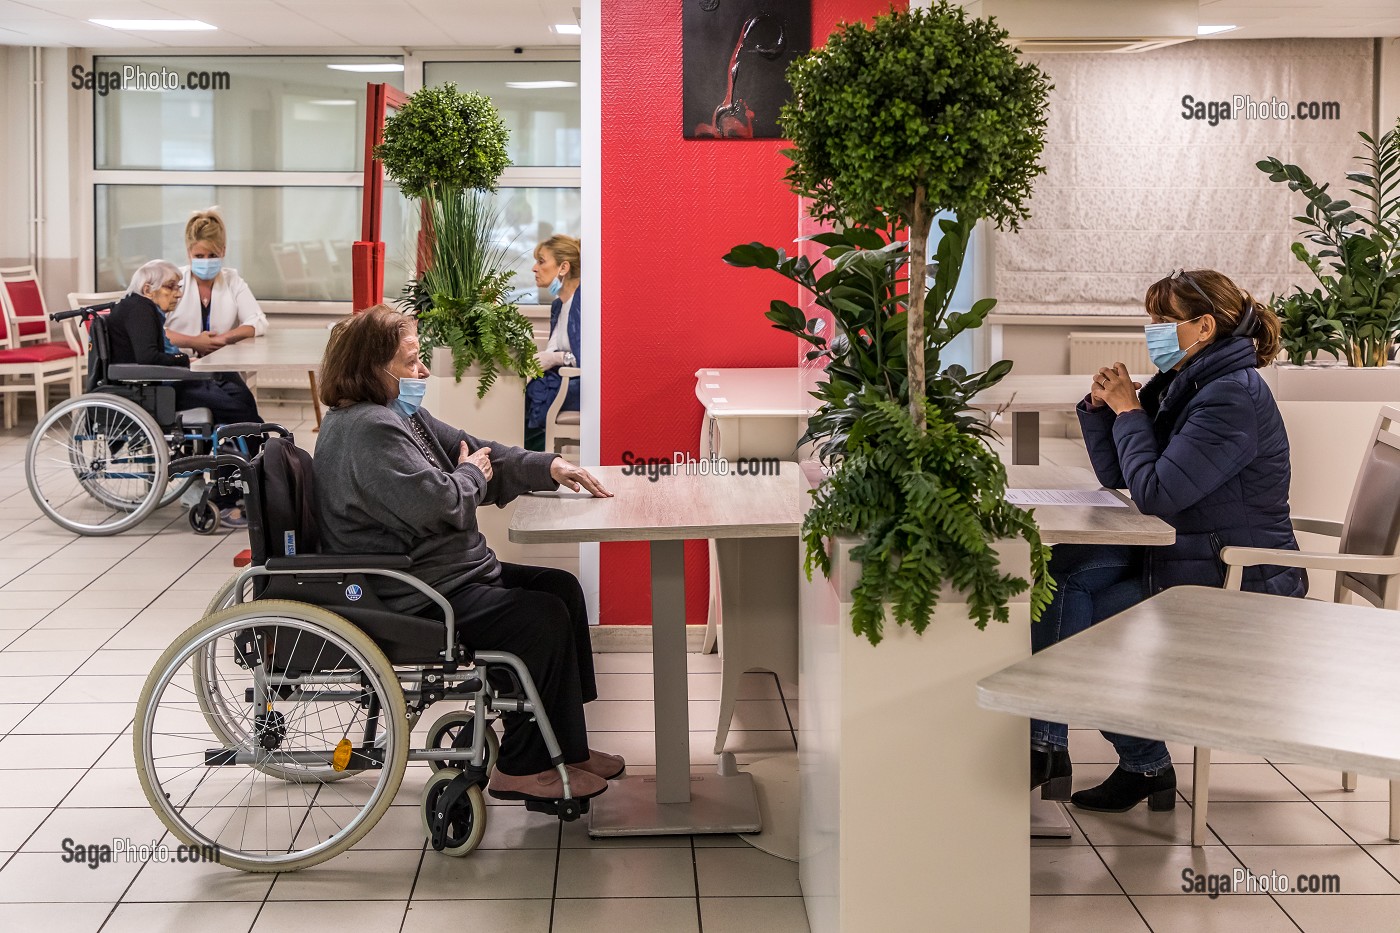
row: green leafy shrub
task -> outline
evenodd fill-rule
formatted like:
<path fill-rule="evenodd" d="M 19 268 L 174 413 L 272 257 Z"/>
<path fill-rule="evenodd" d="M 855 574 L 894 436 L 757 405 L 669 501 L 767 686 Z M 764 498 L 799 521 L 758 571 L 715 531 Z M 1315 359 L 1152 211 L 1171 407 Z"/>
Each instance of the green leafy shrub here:
<path fill-rule="evenodd" d="M 1315 251 L 1303 243 L 1293 243 L 1292 252 L 1316 277 L 1322 289 L 1273 301 L 1281 312 L 1283 344 L 1300 348 L 1299 356 L 1314 357 L 1322 350 L 1339 353 L 1353 366 L 1385 366 L 1400 333 L 1400 123 L 1377 139 L 1361 131 L 1366 152 L 1354 158 L 1363 163 L 1365 170 L 1347 173 L 1346 178 L 1358 186 L 1349 190 L 1364 204 L 1331 197 L 1328 184 L 1317 184 L 1301 167 L 1270 157 L 1255 164 L 1273 180 L 1303 195 L 1307 202 L 1304 213 L 1293 218 L 1305 227 L 1302 237 Z M 1290 361 L 1299 362 L 1290 348 Z"/>
<path fill-rule="evenodd" d="M 1033 179 L 1045 170 L 1037 162 L 1044 145 L 1045 109 L 1050 83 L 1035 65 L 1022 62 L 995 21 L 969 18 L 963 9 L 941 0 L 934 7 L 878 16 L 869 27 L 859 23 L 842 26 L 822 48 L 796 61 L 787 72 L 794 98 L 780 112 L 779 123 L 794 145 L 784 153 L 793 161 L 786 178 L 794 191 L 811 200 L 811 215 L 825 221 L 884 229 L 901 223 L 909 229 L 911 252 L 909 300 L 913 307 L 923 306 L 927 238 L 933 218 L 942 211 L 970 220 L 986 218 L 1014 230 L 1025 217 Z M 907 327 L 909 348 L 922 347 L 923 319 L 916 314 Z M 911 372 L 918 383 L 924 375 L 922 356 L 911 349 Z"/>
<path fill-rule="evenodd" d="M 490 100 L 478 92 L 460 93 L 452 82 L 439 86 L 422 88 L 411 96 L 405 105 L 386 120 L 382 142 L 373 153 L 408 198 L 426 198 L 436 191 L 471 189 L 494 190 L 497 179 L 510 162 L 506 149 L 510 133 Z"/>
<path fill-rule="evenodd" d="M 832 472 L 817 490 L 803 529 L 808 576 L 815 567 L 830 575 L 827 538 L 854 534 L 864 541 L 851 555 L 862 563 L 861 580 L 853 592 L 853 629 L 877 644 L 881 640 L 885 603 L 891 603 L 896 621 L 922 633 L 945 581 L 966 591 L 979 628 L 992 619 L 1007 621 L 1009 599 L 1030 586 L 1033 619 L 1048 604 L 1053 588 L 1047 571 L 1048 554 L 1030 512 L 1005 502 L 1005 470 L 986 442 L 991 430 L 969 403 L 975 394 L 1000 382 L 1013 365 L 1002 360 L 980 374 L 941 362 L 946 347 L 962 332 L 980 326 L 996 301 L 980 300 L 964 313 L 949 310 L 970 231 L 968 220 L 944 220 L 935 258 L 938 273 L 925 299 L 925 391 L 913 399 L 927 420 L 926 433 L 909 412 L 903 274 L 909 259 L 907 244 L 870 229 L 852 227 L 810 238 L 823 246 L 828 269 L 758 243 L 736 246 L 724 258 L 730 265 L 774 270 L 811 294 L 816 305 L 832 313 L 837 332 L 829 338 L 792 303 L 774 299 L 766 316 L 775 327 L 809 344 L 808 360 L 825 359 L 827 379 L 813 392 L 820 402 L 800 443 L 815 442 L 822 461 Z M 994 542 L 1015 535 L 1031 545 L 1033 584 L 999 572 Z"/>

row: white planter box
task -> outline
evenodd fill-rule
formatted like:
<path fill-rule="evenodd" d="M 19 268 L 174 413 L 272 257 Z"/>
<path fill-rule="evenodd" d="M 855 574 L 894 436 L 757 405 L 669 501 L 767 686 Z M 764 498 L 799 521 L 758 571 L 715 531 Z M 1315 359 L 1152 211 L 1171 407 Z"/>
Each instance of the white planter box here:
<path fill-rule="evenodd" d="M 479 371 L 474 367 L 465 374 L 460 383 L 455 381 L 450 349 L 439 347 L 434 349 L 428 388 L 423 405 L 435 417 L 478 438 L 516 447 L 523 446 L 525 410 L 525 382 L 515 375 L 500 374 L 484 399 L 478 399 Z M 508 528 L 516 505 L 512 502 L 503 508 L 485 507 L 478 512 L 478 526 L 501 561 L 556 566 L 577 572 L 577 546 L 523 545 L 508 541 Z"/>
<path fill-rule="evenodd" d="M 1029 605 L 1023 601 L 1012 605 L 1011 622 L 977 630 L 957 594 L 945 593 L 924 636 L 887 621 L 884 640 L 877 648 L 851 633 L 849 590 L 860 569 L 848 557 L 853 541 L 839 542 L 832 582 L 819 577 L 801 583 L 800 768 L 801 774 L 800 879 L 812 933 L 960 933 L 967 930 L 1026 931 L 1029 926 L 1029 796 L 1027 792 L 1028 728 L 1024 718 L 993 713 L 976 706 L 976 682 L 1030 655 Z M 1007 542 L 1002 565 L 1029 579 L 1029 551 L 1024 542 Z"/>

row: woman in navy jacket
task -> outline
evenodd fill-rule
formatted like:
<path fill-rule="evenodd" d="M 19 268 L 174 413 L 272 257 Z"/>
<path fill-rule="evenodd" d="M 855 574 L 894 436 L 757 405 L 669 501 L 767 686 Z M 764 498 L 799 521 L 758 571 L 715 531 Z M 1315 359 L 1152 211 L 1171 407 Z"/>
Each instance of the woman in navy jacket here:
<path fill-rule="evenodd" d="M 536 247 L 533 271 L 537 286 L 548 289 L 552 297 L 549 340 L 546 349 L 539 356 L 544 376 L 531 380 L 526 387 L 527 410 L 525 448 L 535 450 L 543 450 L 548 410 L 557 394 L 562 380 L 557 368 L 576 366 L 581 350 L 580 243 L 576 238 L 556 234 Z M 580 407 L 580 381 L 576 378 L 571 380 L 561 411 L 578 411 Z"/>
<path fill-rule="evenodd" d="M 1138 391 L 1123 363 L 1100 370 L 1077 412 L 1097 479 L 1107 487 L 1128 489 L 1141 512 L 1162 518 L 1176 529 L 1176 543 L 1165 547 L 1057 546 L 1050 567 L 1058 588 L 1051 605 L 1032 628 L 1033 651 L 1048 647 L 1168 587 L 1180 585 L 1221 586 L 1225 576 L 1218 552 L 1227 546 L 1297 549 L 1289 514 L 1290 458 L 1285 428 L 1273 396 L 1256 370 L 1270 363 L 1279 352 L 1279 322 L 1272 309 L 1257 303 L 1225 276 L 1215 271 L 1178 272 L 1150 286 L 1146 296 L 1148 350 L 1160 372 Z M 1071 802 L 1084 809 L 1121 812 L 1146 799 L 1153 810 L 1172 809 L 1177 779 L 1162 741 L 1104 733 L 1119 753 L 1119 765 L 1104 784 L 1072 795 Z M 1072 775 L 1065 725 L 1032 720 L 1031 787 L 1045 785 L 1043 796 L 1064 800 Z M 1301 570 L 1269 566 L 1245 570 L 1245 590 L 1302 597 L 1307 579 Z"/>

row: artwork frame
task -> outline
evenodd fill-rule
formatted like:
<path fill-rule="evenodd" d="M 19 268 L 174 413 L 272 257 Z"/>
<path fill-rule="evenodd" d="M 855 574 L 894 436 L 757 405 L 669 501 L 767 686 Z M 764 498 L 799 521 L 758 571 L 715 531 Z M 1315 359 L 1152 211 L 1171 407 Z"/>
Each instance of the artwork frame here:
<path fill-rule="evenodd" d="M 792 96 L 785 74 L 789 64 L 812 49 L 811 0 L 684 0 L 682 17 L 683 63 L 683 134 L 685 139 L 782 139 L 777 120 L 778 111 Z"/>

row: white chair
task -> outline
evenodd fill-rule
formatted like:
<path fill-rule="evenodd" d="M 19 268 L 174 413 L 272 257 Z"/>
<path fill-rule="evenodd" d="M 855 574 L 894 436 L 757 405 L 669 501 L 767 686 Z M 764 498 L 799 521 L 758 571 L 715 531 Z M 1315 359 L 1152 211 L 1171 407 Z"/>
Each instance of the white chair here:
<path fill-rule="evenodd" d="M 1400 408 L 1383 407 L 1379 414 L 1370 445 L 1357 477 L 1344 523 L 1294 516 L 1294 530 L 1339 538 L 1339 553 L 1295 551 L 1259 548 L 1226 547 L 1220 557 L 1228 568 L 1225 589 L 1241 589 L 1244 568 L 1265 565 L 1294 567 L 1337 572 L 1332 601 L 1343 602 L 1353 593 L 1377 608 L 1400 609 Z M 1192 846 L 1202 845 L 1206 835 L 1210 749 L 1196 747 L 1193 774 L 1193 809 Z M 1400 842 L 1400 781 L 1390 781 L 1389 839 Z M 1356 790 L 1356 774 L 1343 773 L 1342 788 L 1348 791 Z M 1339 630 L 1337 638 L 1346 638 L 1348 633 Z"/>
<path fill-rule="evenodd" d="M 581 369 L 574 367 L 560 367 L 556 370 L 561 378 L 559 389 L 548 410 L 545 421 L 545 450 L 554 453 L 562 453 L 562 445 L 572 444 L 576 446 L 581 444 L 580 411 L 561 411 L 572 379 L 581 377 Z"/>
<path fill-rule="evenodd" d="M 71 310 L 119 300 L 125 295 L 125 291 L 119 291 L 87 293 L 72 292 L 67 294 L 68 305 Z M 65 339 L 80 357 L 80 368 L 86 373 L 87 341 L 79 331 L 79 318 L 71 318 L 62 322 L 62 331 Z"/>

